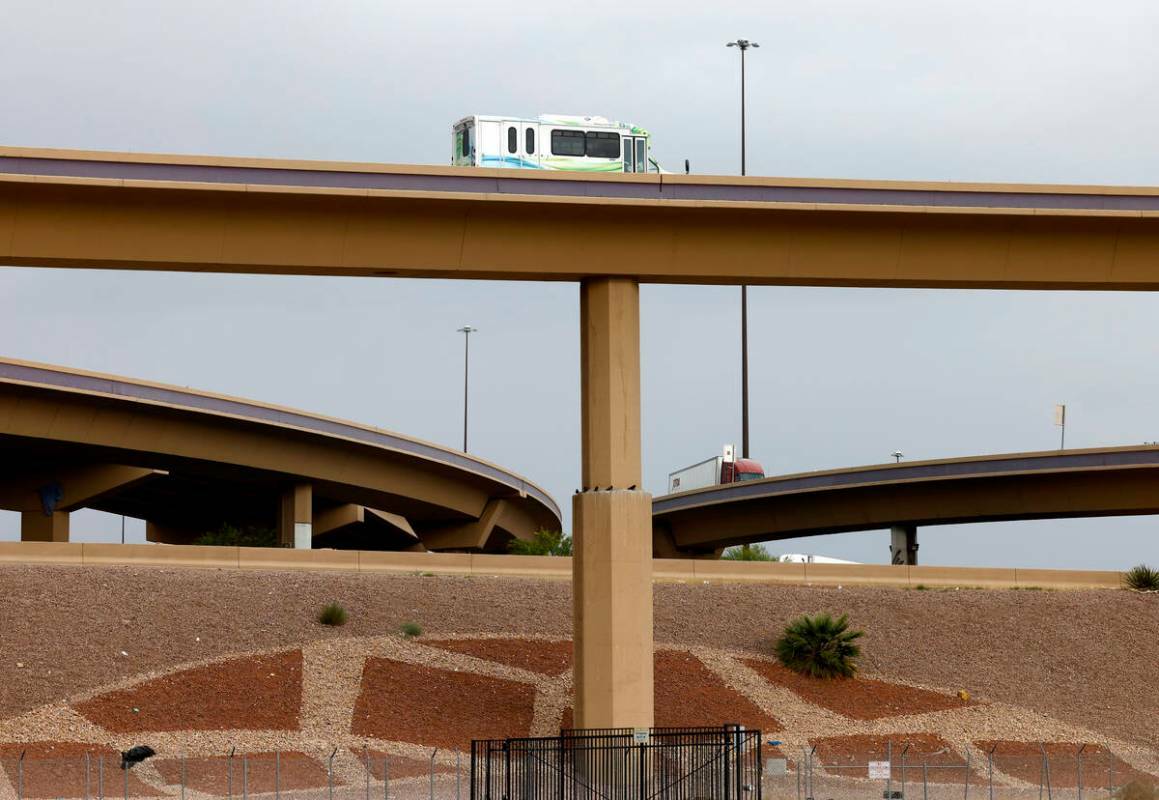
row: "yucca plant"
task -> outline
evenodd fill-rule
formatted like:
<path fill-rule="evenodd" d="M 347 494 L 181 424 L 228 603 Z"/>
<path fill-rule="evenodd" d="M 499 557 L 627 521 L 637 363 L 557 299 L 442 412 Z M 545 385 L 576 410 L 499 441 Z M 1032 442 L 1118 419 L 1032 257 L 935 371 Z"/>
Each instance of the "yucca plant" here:
<path fill-rule="evenodd" d="M 1145 564 L 1139 564 L 1126 572 L 1123 577 L 1124 585 L 1129 589 L 1140 591 L 1159 591 L 1159 569 L 1152 568 Z"/>
<path fill-rule="evenodd" d="M 325 606 L 318 614 L 317 620 L 320 624 L 328 626 L 337 627 L 344 625 L 347 620 L 347 612 L 342 605 L 332 602 Z"/>
<path fill-rule="evenodd" d="M 847 614 L 834 619 L 828 612 L 812 616 L 805 615 L 793 620 L 786 628 L 784 633 L 775 643 L 775 654 L 782 665 L 791 670 L 814 678 L 827 679 L 839 677 L 852 677 L 857 669 L 856 661 L 860 654 L 860 648 L 853 642 L 864 635 L 863 631 L 849 629 Z"/>

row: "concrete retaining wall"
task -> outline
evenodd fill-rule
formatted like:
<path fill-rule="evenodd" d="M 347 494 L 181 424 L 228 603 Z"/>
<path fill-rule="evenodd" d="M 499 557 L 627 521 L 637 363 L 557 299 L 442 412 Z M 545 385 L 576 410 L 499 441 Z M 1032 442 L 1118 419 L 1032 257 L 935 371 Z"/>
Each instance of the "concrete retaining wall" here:
<path fill-rule="evenodd" d="M 332 570 L 372 573 L 424 573 L 494 576 L 504 575 L 560 579 L 571 578 L 571 558 L 475 554 L 391 552 L 340 550 L 295 550 L 289 549 L 90 543 L 0 542 L 0 564 L 118 565 L 237 569 L 244 570 Z M 745 562 L 710 560 L 656 559 L 653 563 L 653 576 L 656 581 L 749 582 L 803 585 L 876 585 L 910 587 L 1088 589 L 1113 589 L 1121 587 L 1120 572 L 1060 570 Z"/>

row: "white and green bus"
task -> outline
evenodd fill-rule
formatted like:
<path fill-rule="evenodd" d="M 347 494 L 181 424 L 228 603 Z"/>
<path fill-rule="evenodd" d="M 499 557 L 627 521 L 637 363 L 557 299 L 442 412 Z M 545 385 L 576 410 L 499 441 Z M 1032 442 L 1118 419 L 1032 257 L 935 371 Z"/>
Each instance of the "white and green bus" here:
<path fill-rule="evenodd" d="M 610 121 L 602 117 L 542 115 L 536 119 L 521 119 L 512 117 L 475 115 L 460 120 L 453 125 L 452 165 L 590 172 L 655 173 L 664 171 L 649 157 L 650 138 L 648 132 L 634 125 Z"/>

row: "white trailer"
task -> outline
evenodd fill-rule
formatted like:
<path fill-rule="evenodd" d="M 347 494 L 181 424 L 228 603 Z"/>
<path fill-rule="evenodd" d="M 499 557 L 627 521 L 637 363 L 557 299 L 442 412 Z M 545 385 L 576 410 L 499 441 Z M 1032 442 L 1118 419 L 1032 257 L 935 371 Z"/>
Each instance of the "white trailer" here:
<path fill-rule="evenodd" d="M 697 489 L 720 484 L 759 479 L 765 477 L 761 465 L 755 461 L 748 459 L 736 459 L 734 445 L 725 445 L 722 450 L 722 455 L 711 458 L 669 474 L 668 487 L 669 494 Z"/>

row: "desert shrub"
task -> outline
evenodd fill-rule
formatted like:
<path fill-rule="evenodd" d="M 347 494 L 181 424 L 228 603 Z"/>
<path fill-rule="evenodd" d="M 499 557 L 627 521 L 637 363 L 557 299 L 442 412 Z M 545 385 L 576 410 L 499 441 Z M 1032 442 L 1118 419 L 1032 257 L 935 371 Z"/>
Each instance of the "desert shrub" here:
<path fill-rule="evenodd" d="M 572 556 L 572 538 L 559 531 L 550 531 L 546 529 L 541 529 L 534 532 L 532 539 L 527 541 L 514 538 L 508 545 L 508 550 L 510 554 L 524 555 Z"/>
<path fill-rule="evenodd" d="M 212 546 L 274 547 L 278 547 L 277 533 L 274 529 L 251 525 L 239 527 L 224 522 L 220 527 L 215 530 L 206 532 L 192 542 L 197 545 Z"/>
<path fill-rule="evenodd" d="M 1152 568 L 1145 564 L 1140 564 L 1125 572 L 1123 579 L 1124 585 L 1129 589 L 1140 591 L 1159 591 L 1159 569 Z"/>
<path fill-rule="evenodd" d="M 343 606 L 335 602 L 326 605 L 318 614 L 317 620 L 320 624 L 337 627 L 345 624 L 348 616 L 346 611 Z"/>
<path fill-rule="evenodd" d="M 770 554 L 765 546 L 761 544 L 752 544 L 727 548 L 724 552 L 721 558 L 725 560 L 750 561 L 775 562 L 779 561 L 779 556 Z"/>
<path fill-rule="evenodd" d="M 1159 800 L 1159 791 L 1155 783 L 1142 780 L 1134 780 L 1121 787 L 1115 796 L 1118 800 Z"/>
<path fill-rule="evenodd" d="M 847 615 L 833 618 L 828 612 L 812 616 L 804 615 L 790 622 L 774 647 L 775 655 L 782 665 L 791 670 L 811 677 L 824 679 L 853 676 L 858 668 L 856 662 L 860 654 L 860 648 L 853 642 L 864 635 L 863 631 L 849 629 Z"/>
<path fill-rule="evenodd" d="M 407 638 L 414 638 L 420 636 L 422 633 L 422 628 L 418 623 L 412 622 L 405 622 L 400 627 L 402 634 Z"/>

